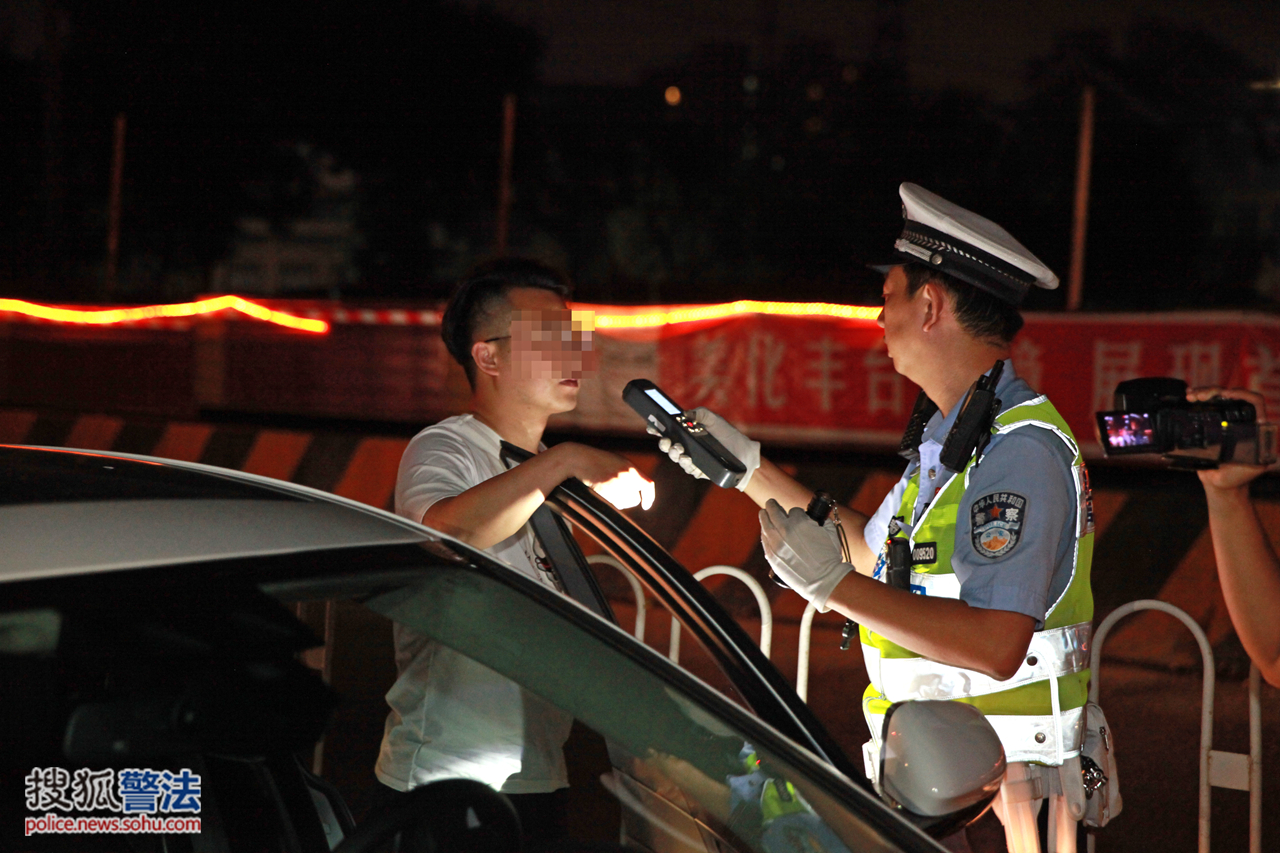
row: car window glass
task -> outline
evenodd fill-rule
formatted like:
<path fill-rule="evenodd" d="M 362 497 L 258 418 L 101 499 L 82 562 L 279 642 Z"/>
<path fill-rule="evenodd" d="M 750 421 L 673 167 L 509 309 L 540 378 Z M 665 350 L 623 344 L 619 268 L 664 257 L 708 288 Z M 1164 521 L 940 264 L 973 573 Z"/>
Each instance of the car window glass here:
<path fill-rule="evenodd" d="M 644 644 L 670 659 L 673 653 L 677 664 L 743 707 L 749 709 L 749 705 L 695 634 L 683 628 L 657 600 L 654 591 L 641 581 L 641 587 L 646 597 Z M 620 626 L 634 636 L 638 609 L 635 603 L 634 592 L 620 576 L 626 569 L 617 569 L 597 557 L 591 559 L 592 569 L 604 589 L 608 590 L 611 604 Z M 753 639 L 758 638 L 758 631 L 754 626 L 749 630 Z"/>
<path fill-rule="evenodd" d="M 683 628 L 661 604 L 657 593 L 648 583 L 645 577 L 627 568 L 624 555 L 616 555 L 607 550 L 608 543 L 599 543 L 591 540 L 588 532 L 575 528 L 575 536 L 590 554 L 587 558 L 589 568 L 609 602 L 618 625 L 666 657 L 674 655 L 675 662 L 744 707 L 749 705 L 695 634 Z M 644 629 L 637 634 L 637 620 L 641 613 L 637 596 L 643 596 Z M 752 638 L 759 638 L 758 624 L 751 627 Z"/>
<path fill-rule="evenodd" d="M 579 481 L 570 478 L 547 498 L 551 509 L 562 517 L 576 542 L 569 542 L 572 555 L 543 541 L 543 549 L 559 573 L 569 595 L 594 610 L 597 597 L 580 588 L 574 592 L 580 570 L 588 570 L 616 616 L 632 626 L 632 634 L 672 658 L 742 706 L 750 707 L 714 654 L 705 645 L 700 632 L 683 622 L 685 616 L 677 616 L 678 624 L 659 604 L 665 597 L 650 585 L 657 559 L 681 574 L 688 570 L 672 559 L 627 512 L 620 512 Z M 503 453 L 511 457 L 507 464 L 516 464 L 528 454 L 503 442 Z M 544 539 L 545 523 L 541 533 L 536 513 L 532 521 L 537 538 Z M 642 631 L 637 622 L 643 604 L 647 612 Z M 590 564 L 583 567 L 583 554 L 590 554 Z M 665 569 L 655 573 L 660 585 Z M 723 613 L 724 622 L 733 623 L 733 618 Z M 562 566 L 561 561 L 575 565 Z"/>
<path fill-rule="evenodd" d="M 815 777 L 777 749 L 778 735 L 762 736 L 746 714 L 600 624 L 585 627 L 532 595 L 479 573 L 448 569 L 413 587 L 366 601 L 367 607 L 501 675 L 581 721 L 608 741 L 612 768 L 599 782 L 620 804 L 624 835 L 648 850 L 695 851 L 873 851 L 901 849 L 856 808 L 833 792 L 843 787 Z M 884 810 L 881 804 L 849 785 L 843 795 L 859 801 L 861 810 Z"/>

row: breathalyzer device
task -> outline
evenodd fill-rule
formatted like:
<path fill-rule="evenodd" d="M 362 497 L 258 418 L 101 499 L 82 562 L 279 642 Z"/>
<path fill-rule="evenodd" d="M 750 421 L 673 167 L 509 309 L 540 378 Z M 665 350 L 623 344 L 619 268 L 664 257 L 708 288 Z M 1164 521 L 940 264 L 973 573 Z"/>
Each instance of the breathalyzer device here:
<path fill-rule="evenodd" d="M 714 483 L 724 488 L 734 488 L 746 473 L 746 467 L 701 425 L 685 414 L 683 409 L 674 402 L 651 381 L 644 379 L 634 379 L 626 385 L 622 393 L 623 400 L 663 436 L 682 446 L 694 465 Z"/>

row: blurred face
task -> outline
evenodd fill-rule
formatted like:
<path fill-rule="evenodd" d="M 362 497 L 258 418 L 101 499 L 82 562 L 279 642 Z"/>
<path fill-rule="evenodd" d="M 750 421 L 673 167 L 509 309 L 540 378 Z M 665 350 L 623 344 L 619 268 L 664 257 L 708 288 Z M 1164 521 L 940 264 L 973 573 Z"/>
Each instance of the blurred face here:
<path fill-rule="evenodd" d="M 521 288 L 509 292 L 510 320 L 507 334 L 497 341 L 501 346 L 505 392 L 553 412 L 568 411 L 575 407 L 581 378 L 596 368 L 598 354 L 593 337 L 593 313 L 570 310 L 556 293 L 536 288 Z"/>
<path fill-rule="evenodd" d="M 554 378 L 558 380 L 580 380 L 585 372 L 595 369 L 597 357 L 593 339 L 594 313 L 587 311 L 574 311 L 562 308 L 513 309 L 510 328 L 512 359 L 518 373 L 524 378 Z"/>

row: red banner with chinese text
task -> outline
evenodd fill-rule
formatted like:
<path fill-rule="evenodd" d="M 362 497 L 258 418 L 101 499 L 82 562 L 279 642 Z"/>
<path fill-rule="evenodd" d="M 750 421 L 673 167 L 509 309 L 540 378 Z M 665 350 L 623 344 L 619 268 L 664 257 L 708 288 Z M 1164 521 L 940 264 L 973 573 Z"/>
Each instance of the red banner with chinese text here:
<path fill-rule="evenodd" d="M 708 406 L 757 437 L 785 443 L 848 444 L 888 448 L 897 445 L 918 389 L 895 371 L 885 351 L 881 331 L 873 320 L 753 314 L 712 321 L 670 324 L 643 330 L 598 330 L 603 367 L 598 382 L 585 383 L 578 413 L 562 416 L 561 424 L 598 429 L 637 430 L 640 421 L 620 401 L 621 386 L 639 375 L 654 380 L 683 406 Z M 1036 389 L 1050 396 L 1091 455 L 1097 455 L 1093 412 L 1110 407 L 1117 382 L 1141 376 L 1174 376 L 1192 384 L 1248 387 L 1265 395 L 1272 413 L 1280 412 L 1280 318 L 1237 311 L 1155 315 L 1029 314 L 1013 349 L 1014 369 Z M 601 313 L 619 309 L 591 305 Z"/>
<path fill-rule="evenodd" d="M 193 417 L 205 410 L 426 424 L 468 409 L 470 394 L 461 370 L 447 355 L 439 337 L 439 306 L 420 303 L 370 306 L 279 299 L 265 307 L 329 323 L 326 334 L 305 333 L 228 311 L 109 325 L 53 320 L 0 311 L 0 369 L 0 401 L 7 405 Z M 553 419 L 552 427 L 636 434 L 642 422 L 621 400 L 622 387 L 637 376 L 652 379 L 685 406 L 708 405 L 761 439 L 786 444 L 824 444 L 886 449 L 896 446 L 916 393 L 887 358 L 873 308 L 819 304 L 741 302 L 722 305 L 642 306 L 575 306 L 596 310 L 600 371 L 582 381 L 578 409 Z M 1139 376 L 1174 376 L 1196 385 L 1244 386 L 1265 395 L 1272 417 L 1280 417 L 1280 317 L 1247 312 L 1189 312 L 1162 314 L 1031 314 L 1013 349 L 1016 371 L 1055 402 L 1090 454 L 1096 454 L 1092 412 L 1109 408 L 1116 383 Z"/>

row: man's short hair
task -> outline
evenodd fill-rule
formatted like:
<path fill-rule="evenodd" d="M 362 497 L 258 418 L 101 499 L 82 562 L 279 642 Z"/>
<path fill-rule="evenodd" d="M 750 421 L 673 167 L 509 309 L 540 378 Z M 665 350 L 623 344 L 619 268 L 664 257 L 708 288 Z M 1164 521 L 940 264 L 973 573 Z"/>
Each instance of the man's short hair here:
<path fill-rule="evenodd" d="M 471 351 L 480 329 L 485 326 L 504 305 L 508 292 L 520 288 L 533 288 L 551 291 L 567 301 L 573 290 L 567 277 L 558 270 L 533 259 L 508 257 L 477 264 L 458 284 L 442 316 L 441 336 L 448 351 L 463 368 L 473 390 L 476 384 L 476 367 Z"/>
<path fill-rule="evenodd" d="M 913 297 L 923 285 L 933 280 L 944 287 L 952 297 L 954 313 L 961 327 L 975 338 L 1003 345 L 1010 344 L 1023 326 L 1024 321 L 1017 307 L 969 283 L 927 265 L 918 263 L 906 263 L 903 268 L 907 279 L 907 295 Z"/>

